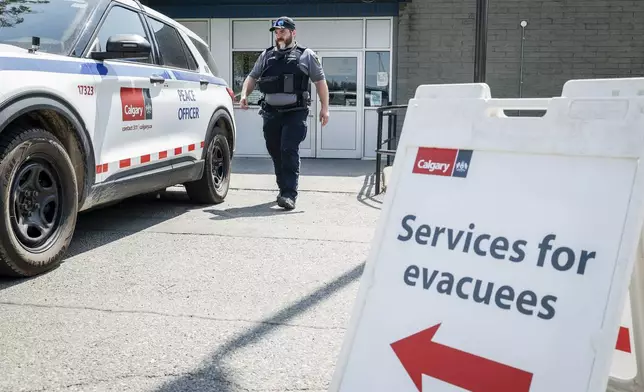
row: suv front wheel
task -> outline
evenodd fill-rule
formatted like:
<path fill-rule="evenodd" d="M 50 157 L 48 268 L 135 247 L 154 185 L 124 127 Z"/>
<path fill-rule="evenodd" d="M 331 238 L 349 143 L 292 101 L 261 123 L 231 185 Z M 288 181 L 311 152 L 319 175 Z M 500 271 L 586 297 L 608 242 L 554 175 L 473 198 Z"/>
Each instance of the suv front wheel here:
<path fill-rule="evenodd" d="M 230 179 L 231 158 L 230 149 L 224 129 L 217 126 L 214 130 L 212 138 L 206 148 L 204 173 L 200 179 L 196 181 L 184 184 L 187 194 L 192 201 L 202 204 L 218 204 L 223 202 L 228 192 Z"/>
<path fill-rule="evenodd" d="M 0 133 L 0 206 L 2 214 L 0 220 L 0 275 L 19 277 L 34 276 L 52 269 L 60 264 L 73 236 L 78 212 L 78 192 L 76 178 L 72 163 L 61 143 L 54 135 L 40 128 L 13 126 Z"/>

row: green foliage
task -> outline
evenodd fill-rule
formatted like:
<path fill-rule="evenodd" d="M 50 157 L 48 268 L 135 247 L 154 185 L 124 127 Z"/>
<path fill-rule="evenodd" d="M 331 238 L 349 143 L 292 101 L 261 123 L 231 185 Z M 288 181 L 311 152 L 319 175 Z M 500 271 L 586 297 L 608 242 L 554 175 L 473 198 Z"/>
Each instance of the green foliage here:
<path fill-rule="evenodd" d="M 24 14 L 32 12 L 31 4 L 44 4 L 49 3 L 49 0 L 0 0 L 0 28 L 11 27 L 24 21 Z"/>

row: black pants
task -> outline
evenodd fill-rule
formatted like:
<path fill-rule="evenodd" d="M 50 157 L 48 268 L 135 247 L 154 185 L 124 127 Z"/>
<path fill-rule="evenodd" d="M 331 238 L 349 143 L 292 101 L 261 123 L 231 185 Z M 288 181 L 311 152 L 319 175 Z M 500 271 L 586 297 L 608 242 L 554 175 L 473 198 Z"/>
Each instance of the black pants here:
<path fill-rule="evenodd" d="M 298 195 L 298 186 L 300 167 L 300 163 L 299 147 L 302 141 L 306 138 L 307 132 L 307 122 L 309 111 L 308 109 L 285 112 L 279 112 L 272 110 L 267 110 L 262 112 L 263 122 L 263 131 L 267 149 L 273 161 L 277 184 L 281 192 L 282 196 L 296 199 Z"/>

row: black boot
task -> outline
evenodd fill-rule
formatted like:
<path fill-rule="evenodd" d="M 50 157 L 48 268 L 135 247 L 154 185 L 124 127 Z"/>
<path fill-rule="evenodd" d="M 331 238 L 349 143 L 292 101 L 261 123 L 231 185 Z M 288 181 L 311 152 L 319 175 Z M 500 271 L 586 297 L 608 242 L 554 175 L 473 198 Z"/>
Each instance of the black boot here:
<path fill-rule="evenodd" d="M 279 198 L 278 196 L 278 205 L 283 208 L 287 210 L 293 210 L 295 207 L 295 201 L 293 198 L 280 196 Z"/>

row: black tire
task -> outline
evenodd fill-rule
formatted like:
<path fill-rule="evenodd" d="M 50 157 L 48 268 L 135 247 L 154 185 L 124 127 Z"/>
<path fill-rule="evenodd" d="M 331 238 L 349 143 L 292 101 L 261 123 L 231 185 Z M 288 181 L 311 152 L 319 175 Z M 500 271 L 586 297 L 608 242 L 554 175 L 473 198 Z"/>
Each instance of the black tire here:
<path fill-rule="evenodd" d="M 192 202 L 202 204 L 221 204 L 225 199 L 229 189 L 231 166 L 231 154 L 225 131 L 221 127 L 216 127 L 213 132 L 213 136 L 206 148 L 204 173 L 200 179 L 196 181 L 184 184 L 187 193 Z"/>
<path fill-rule="evenodd" d="M 13 126 L 0 133 L 0 205 L 2 216 L 0 220 L 0 275 L 15 277 L 26 277 L 38 275 L 56 268 L 62 261 L 74 233 L 78 210 L 78 193 L 77 182 L 72 163 L 60 141 L 50 133 L 40 128 L 25 128 Z"/>

